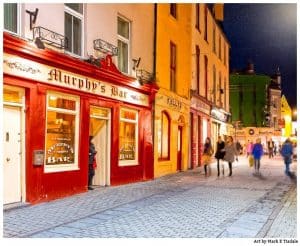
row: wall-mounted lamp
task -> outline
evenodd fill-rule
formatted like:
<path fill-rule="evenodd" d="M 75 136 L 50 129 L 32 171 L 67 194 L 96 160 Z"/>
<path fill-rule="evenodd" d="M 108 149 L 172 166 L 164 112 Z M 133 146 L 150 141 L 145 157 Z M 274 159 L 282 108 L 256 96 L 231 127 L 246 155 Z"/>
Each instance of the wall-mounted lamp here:
<path fill-rule="evenodd" d="M 37 48 L 41 49 L 45 49 L 45 45 L 44 44 L 39 37 L 37 37 L 34 42 L 37 47 Z"/>
<path fill-rule="evenodd" d="M 34 12 L 32 11 L 26 10 L 26 13 L 28 13 L 30 17 L 30 30 L 34 29 L 33 28 L 33 24 L 37 23 L 36 22 L 37 17 L 38 13 L 38 10 L 40 9 L 36 8 Z"/>
<path fill-rule="evenodd" d="M 136 70 L 138 68 L 141 60 L 141 57 L 137 58 L 139 59 L 132 59 L 133 63 L 133 68 L 131 69 Z"/>

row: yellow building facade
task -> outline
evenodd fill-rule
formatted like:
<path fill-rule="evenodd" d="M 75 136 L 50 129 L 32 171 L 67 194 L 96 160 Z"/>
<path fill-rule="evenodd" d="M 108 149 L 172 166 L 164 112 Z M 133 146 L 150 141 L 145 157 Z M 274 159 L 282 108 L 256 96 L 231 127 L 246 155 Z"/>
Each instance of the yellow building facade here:
<path fill-rule="evenodd" d="M 282 137 L 290 137 L 292 132 L 292 112 L 291 107 L 290 107 L 286 98 L 284 95 L 282 95 L 281 100 L 281 117 Z"/>
<path fill-rule="evenodd" d="M 155 101 L 154 124 L 154 177 L 158 177 L 179 171 L 187 170 L 188 166 L 189 145 L 189 123 L 190 103 L 189 96 L 191 76 L 191 14 L 192 4 L 156 4 L 156 75 L 156 82 L 160 89 L 156 95 Z"/>

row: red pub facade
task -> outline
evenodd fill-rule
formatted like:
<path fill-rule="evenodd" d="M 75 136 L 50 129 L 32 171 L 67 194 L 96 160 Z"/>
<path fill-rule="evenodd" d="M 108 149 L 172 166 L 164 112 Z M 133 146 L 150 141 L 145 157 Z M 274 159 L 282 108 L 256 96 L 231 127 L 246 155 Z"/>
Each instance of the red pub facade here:
<path fill-rule="evenodd" d="M 109 55 L 102 59 L 99 67 L 56 51 L 48 49 L 37 49 L 32 43 L 4 32 L 3 41 L 3 105 L 4 127 L 4 166 L 3 170 L 4 184 L 4 204 L 16 202 L 24 202 L 35 203 L 54 199 L 86 191 L 88 179 L 88 160 L 89 138 L 92 134 L 97 153 L 96 157 L 97 163 L 93 184 L 101 186 L 117 185 L 146 180 L 153 179 L 153 161 L 152 106 L 157 88 L 155 84 L 141 84 L 134 78 L 126 76 L 118 71 Z"/>

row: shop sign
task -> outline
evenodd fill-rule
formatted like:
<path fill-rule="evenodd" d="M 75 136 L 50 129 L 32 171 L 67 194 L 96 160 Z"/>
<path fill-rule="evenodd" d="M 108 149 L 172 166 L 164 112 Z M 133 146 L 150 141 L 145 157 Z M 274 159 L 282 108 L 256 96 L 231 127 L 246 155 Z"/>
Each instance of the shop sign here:
<path fill-rule="evenodd" d="M 9 74 L 16 76 L 23 77 L 45 83 L 58 86 L 90 93 L 110 98 L 135 104 L 143 106 L 149 106 L 149 99 L 148 95 L 147 95 L 106 82 L 101 81 L 91 78 L 72 73 L 64 70 L 52 67 L 9 54 L 4 54 L 4 59 L 3 72 Z"/>
<path fill-rule="evenodd" d="M 191 108 L 193 108 L 208 115 L 210 115 L 210 105 L 209 105 L 206 103 L 193 97 L 191 100 Z"/>
<path fill-rule="evenodd" d="M 182 108 L 182 103 L 178 100 L 174 98 L 168 97 L 167 98 L 167 104 L 171 107 L 175 108 L 179 110 Z"/>
<path fill-rule="evenodd" d="M 218 120 L 225 122 L 227 122 L 227 118 L 228 118 L 226 114 L 215 108 L 214 107 L 211 111 L 211 116 Z"/>

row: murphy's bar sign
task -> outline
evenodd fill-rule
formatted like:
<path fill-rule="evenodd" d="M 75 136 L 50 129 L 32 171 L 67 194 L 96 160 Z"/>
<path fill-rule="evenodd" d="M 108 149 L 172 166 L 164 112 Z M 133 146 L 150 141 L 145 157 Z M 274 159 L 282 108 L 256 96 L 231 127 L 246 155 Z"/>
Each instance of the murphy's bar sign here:
<path fill-rule="evenodd" d="M 96 80 L 91 78 L 85 77 L 63 70 L 35 62 L 12 55 L 4 53 L 3 63 L 3 72 L 11 75 L 23 77 L 45 83 L 91 93 L 106 97 L 115 99 L 143 106 L 149 106 L 149 97 L 141 93 L 106 82 Z"/>

